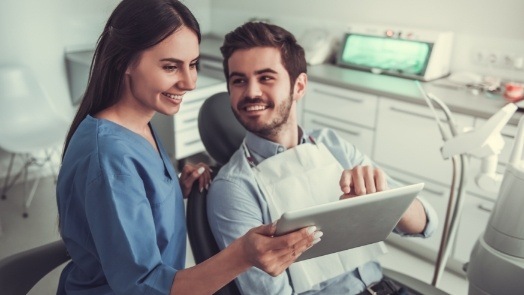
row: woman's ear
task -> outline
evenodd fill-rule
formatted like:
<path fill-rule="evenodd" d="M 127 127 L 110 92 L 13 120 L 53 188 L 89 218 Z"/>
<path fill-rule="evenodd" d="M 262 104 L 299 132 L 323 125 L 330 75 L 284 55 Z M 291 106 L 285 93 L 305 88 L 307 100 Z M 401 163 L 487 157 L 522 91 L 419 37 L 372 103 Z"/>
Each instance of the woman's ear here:
<path fill-rule="evenodd" d="M 294 85 L 293 98 L 296 101 L 300 100 L 305 94 L 308 78 L 306 73 L 301 73 L 297 78 Z"/>

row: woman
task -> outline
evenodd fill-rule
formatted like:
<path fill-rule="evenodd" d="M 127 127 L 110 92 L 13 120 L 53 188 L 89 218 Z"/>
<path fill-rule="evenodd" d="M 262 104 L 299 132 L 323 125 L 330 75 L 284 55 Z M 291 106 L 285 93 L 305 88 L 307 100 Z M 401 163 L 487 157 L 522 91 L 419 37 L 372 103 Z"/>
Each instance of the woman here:
<path fill-rule="evenodd" d="M 65 268 L 60 279 L 58 294 L 211 294 L 252 266 L 260 268 L 272 275 L 279 275 L 304 251 L 312 244 L 314 228 L 308 228 L 280 237 L 272 237 L 274 226 L 266 225 L 252 229 L 221 252 L 208 260 L 188 269 L 184 269 L 186 237 L 183 197 L 188 195 L 193 182 L 198 179 L 201 189 L 210 182 L 209 169 L 202 165 L 184 167 L 181 176 L 182 188 L 168 157 L 149 122 L 156 112 L 171 116 L 179 111 L 185 93 L 195 88 L 200 38 L 199 26 L 191 12 L 180 2 L 173 0 L 123 0 L 112 13 L 97 44 L 88 87 L 67 137 L 57 188 L 57 196 L 61 234 L 72 260 Z"/>

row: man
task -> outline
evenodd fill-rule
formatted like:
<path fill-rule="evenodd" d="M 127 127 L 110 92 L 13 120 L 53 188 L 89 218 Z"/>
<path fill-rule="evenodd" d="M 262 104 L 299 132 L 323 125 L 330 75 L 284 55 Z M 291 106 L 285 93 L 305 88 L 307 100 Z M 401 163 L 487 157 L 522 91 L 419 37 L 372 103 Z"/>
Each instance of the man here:
<path fill-rule="evenodd" d="M 275 221 L 285 211 L 329 201 L 324 195 L 334 192 L 342 198 L 352 197 L 383 190 L 395 185 L 370 159 L 329 129 L 306 132 L 298 126 L 296 113 L 297 103 L 305 94 L 307 82 L 306 65 L 303 49 L 297 44 L 293 35 L 280 27 L 262 23 L 247 23 L 226 35 L 222 51 L 224 58 L 223 64 L 234 115 L 248 131 L 244 143 L 221 170 L 211 185 L 208 201 L 208 214 L 210 225 L 220 248 L 225 247 L 252 227 Z M 346 251 L 341 254 L 329 255 L 292 264 L 286 273 L 272 277 L 255 268 L 238 277 L 236 282 L 243 294 L 368 294 L 366 290 L 388 290 L 386 294 L 400 294 L 383 279 L 380 266 L 374 259 L 384 252 L 384 245 L 379 243 Z M 398 223 L 395 232 L 404 235 L 427 237 L 434 231 L 437 222 L 435 212 L 423 201 L 416 199 Z"/>

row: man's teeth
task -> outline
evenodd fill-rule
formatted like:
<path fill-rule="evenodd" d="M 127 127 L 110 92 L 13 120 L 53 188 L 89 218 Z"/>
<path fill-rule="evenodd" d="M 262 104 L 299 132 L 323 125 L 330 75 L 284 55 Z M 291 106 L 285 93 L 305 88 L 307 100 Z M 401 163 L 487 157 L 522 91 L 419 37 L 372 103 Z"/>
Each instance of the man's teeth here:
<path fill-rule="evenodd" d="M 250 106 L 246 107 L 246 110 L 249 111 L 257 111 L 266 109 L 266 106 L 256 105 L 254 106 Z"/>
<path fill-rule="evenodd" d="M 183 96 L 182 95 L 178 95 L 167 93 L 162 93 L 166 96 L 172 99 L 177 100 L 181 100 Z"/>

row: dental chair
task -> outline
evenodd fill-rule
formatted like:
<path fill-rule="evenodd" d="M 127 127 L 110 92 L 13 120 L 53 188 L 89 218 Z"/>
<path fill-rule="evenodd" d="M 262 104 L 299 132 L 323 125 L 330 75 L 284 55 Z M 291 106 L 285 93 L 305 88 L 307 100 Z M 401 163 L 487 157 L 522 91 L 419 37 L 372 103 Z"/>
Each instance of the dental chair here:
<path fill-rule="evenodd" d="M 232 155 L 240 146 L 247 130 L 236 120 L 230 105 L 229 95 L 226 91 L 213 95 L 204 102 L 199 112 L 198 119 L 198 126 L 201 139 L 208 153 L 220 166 L 212 168 L 215 175 L 221 166 L 227 163 Z M 196 263 L 200 263 L 219 252 L 219 248 L 210 229 L 207 217 L 206 190 L 200 192 L 196 181 L 188 198 L 187 205 L 187 221 L 188 237 L 194 257 Z M 383 269 L 384 276 L 394 281 L 416 295 L 422 294 L 427 295 L 445 295 L 448 294 L 428 284 L 398 272 L 388 269 Z M 214 294 L 223 295 L 239 295 L 240 293 L 234 280 Z"/>
<path fill-rule="evenodd" d="M 218 167 L 213 168 L 214 172 L 212 176 L 214 177 L 218 171 L 219 167 L 225 164 L 240 145 L 245 135 L 245 130 L 235 118 L 230 106 L 229 95 L 227 92 L 221 92 L 213 95 L 204 102 L 199 112 L 198 119 L 198 126 L 201 139 L 209 155 L 218 163 Z M 203 262 L 220 251 L 209 226 L 207 215 L 207 206 L 206 202 L 207 194 L 207 190 L 200 191 L 198 187 L 198 182 L 195 182 L 188 198 L 186 215 L 188 235 L 189 240 L 196 264 Z M 221 295 L 241 295 L 234 281 L 232 281 L 214 294 Z"/>
<path fill-rule="evenodd" d="M 53 270 L 70 259 L 64 244 L 62 240 L 58 240 L 47 244 L 5 257 L 0 262 L 0 294 L 5 295 L 25 295 L 44 277 Z M 55 283 L 58 285 L 58 281 Z"/>

